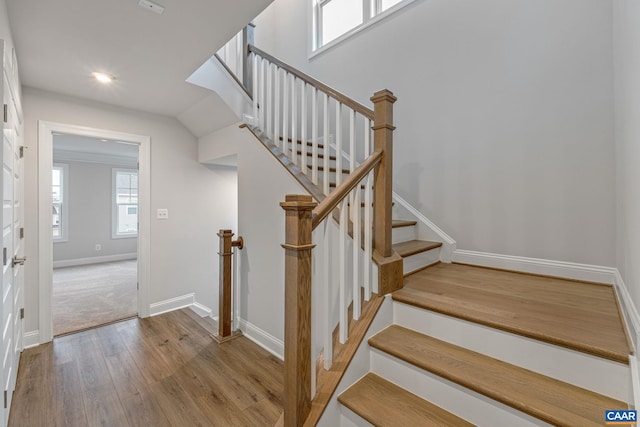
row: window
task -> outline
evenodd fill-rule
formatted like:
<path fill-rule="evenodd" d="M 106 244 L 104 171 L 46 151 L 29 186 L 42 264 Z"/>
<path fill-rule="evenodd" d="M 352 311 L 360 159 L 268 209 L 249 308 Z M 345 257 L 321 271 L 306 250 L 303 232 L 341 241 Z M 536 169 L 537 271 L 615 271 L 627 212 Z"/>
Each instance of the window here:
<path fill-rule="evenodd" d="M 354 33 L 401 8 L 402 6 L 394 7 L 400 4 L 406 5 L 414 0 L 312 0 L 315 4 L 314 10 L 315 18 L 315 33 L 314 50 L 326 46 L 341 37 L 346 38 L 346 34 Z"/>
<path fill-rule="evenodd" d="M 136 237 L 138 232 L 138 175 L 137 170 L 113 169 L 113 229 L 112 238 Z"/>
<path fill-rule="evenodd" d="M 68 230 L 68 169 L 68 165 L 64 164 L 54 164 L 52 171 L 52 224 L 53 240 L 58 242 L 67 240 Z"/>

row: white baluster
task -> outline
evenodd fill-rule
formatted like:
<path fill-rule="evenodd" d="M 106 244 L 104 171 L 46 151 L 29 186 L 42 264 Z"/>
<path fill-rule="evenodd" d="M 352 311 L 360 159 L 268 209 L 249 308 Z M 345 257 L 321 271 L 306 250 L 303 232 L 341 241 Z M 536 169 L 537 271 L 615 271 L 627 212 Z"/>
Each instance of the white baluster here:
<path fill-rule="evenodd" d="M 259 102 L 258 99 L 258 74 L 257 76 L 258 68 L 258 61 L 257 56 L 252 52 L 250 56 L 252 65 L 252 86 L 253 108 L 253 121 L 252 125 L 255 126 L 260 127 L 260 123 L 258 109 Z"/>
<path fill-rule="evenodd" d="M 327 195 L 330 193 L 329 178 L 330 173 L 329 162 L 330 157 L 329 138 L 329 95 L 325 93 L 324 102 L 324 122 L 323 145 L 323 155 L 324 153 L 323 162 L 323 184 L 324 194 Z"/>
<path fill-rule="evenodd" d="M 355 111 L 351 109 L 348 109 L 349 119 L 349 143 L 350 165 L 349 169 L 352 174 L 356 167 L 356 149 L 355 126 Z"/>
<path fill-rule="evenodd" d="M 301 171 L 306 175 L 308 175 L 307 160 L 307 102 L 306 97 L 307 87 L 305 82 L 301 80 L 301 140 L 302 144 L 301 167 Z"/>
<path fill-rule="evenodd" d="M 289 89 L 288 80 L 288 72 L 285 70 L 283 70 L 283 93 L 282 102 L 283 106 L 282 109 L 282 130 L 283 150 L 285 154 L 291 159 L 293 155 L 288 152 L 289 148 L 288 135 L 288 103 L 289 99 L 288 94 Z M 292 140 L 290 147 L 292 152 L 296 151 L 295 150 L 295 146 Z"/>
<path fill-rule="evenodd" d="M 275 89 L 274 102 L 274 113 L 273 134 L 272 139 L 274 144 L 281 147 L 284 154 L 287 155 L 286 150 L 286 141 L 283 141 L 282 146 L 279 140 L 280 134 L 279 130 L 280 110 L 280 68 L 276 66 L 275 71 L 275 80 L 274 85 Z"/>
<path fill-rule="evenodd" d="M 272 114 L 272 78 L 272 68 L 271 63 L 267 62 L 267 73 L 266 92 L 267 92 L 265 105 L 266 113 L 266 133 L 265 135 L 268 139 L 272 134 L 272 129 L 273 129 L 271 120 Z"/>
<path fill-rule="evenodd" d="M 373 226 L 372 221 L 372 216 L 373 170 L 367 175 L 365 187 L 364 214 L 364 274 L 365 296 L 365 300 L 369 301 L 371 297 L 372 287 L 372 237 Z M 369 144 L 370 140 L 371 125 L 370 120 L 365 118 L 364 122 L 365 152 L 365 158 L 368 158 L 370 154 L 370 148 Z"/>
<path fill-rule="evenodd" d="M 311 160 L 312 166 L 311 170 L 312 174 L 312 181 L 316 186 L 318 183 L 318 158 L 317 160 L 318 151 L 317 147 L 318 143 L 318 117 L 317 98 L 317 94 L 318 90 L 314 87 L 312 87 L 312 130 L 312 153 Z"/>
<path fill-rule="evenodd" d="M 356 321 L 360 318 L 361 310 L 361 285 L 359 276 L 360 272 L 360 260 L 361 238 L 361 230 L 360 211 L 361 197 L 360 182 L 352 192 L 354 195 L 352 205 L 353 215 L 352 213 L 353 245 L 352 243 L 353 253 L 352 257 L 353 263 L 353 279 L 353 317 Z"/>
<path fill-rule="evenodd" d="M 344 344 L 348 338 L 348 301 L 346 279 L 346 256 L 347 258 L 346 248 L 348 236 L 347 223 L 348 218 L 347 213 L 348 208 L 347 203 L 348 198 L 344 198 L 340 205 L 340 219 L 339 256 L 339 306 L 340 312 L 339 339 L 341 344 Z"/>
<path fill-rule="evenodd" d="M 324 334 L 324 369 L 328 370 L 332 367 L 333 347 L 333 318 L 332 314 L 333 310 L 332 296 L 331 263 L 331 236 L 332 214 L 323 221 L 324 232 L 323 255 L 324 262 L 323 269 L 323 275 L 324 279 L 323 288 L 323 302 L 325 315 Z"/>
<path fill-rule="evenodd" d="M 342 108 L 342 104 L 336 100 L 336 120 L 335 131 L 336 147 L 335 151 L 336 159 L 336 186 L 340 185 L 342 181 L 343 148 L 342 147 L 342 122 L 341 118 Z M 325 152 L 328 147 L 328 141 L 325 141 Z"/>
<path fill-rule="evenodd" d="M 296 135 L 296 124 L 297 118 L 296 111 L 297 113 L 296 102 L 296 84 L 296 77 L 293 75 L 291 75 L 291 100 L 290 104 L 291 108 L 291 129 L 292 151 L 292 160 L 295 166 L 297 163 L 297 155 L 298 147 Z M 302 146 L 301 148 L 301 154 L 302 152 Z"/>

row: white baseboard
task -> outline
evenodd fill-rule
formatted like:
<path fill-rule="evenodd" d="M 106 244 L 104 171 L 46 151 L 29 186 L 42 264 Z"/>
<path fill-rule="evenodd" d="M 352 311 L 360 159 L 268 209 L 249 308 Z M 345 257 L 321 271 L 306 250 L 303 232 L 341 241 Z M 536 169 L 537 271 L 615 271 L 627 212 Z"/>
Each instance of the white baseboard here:
<path fill-rule="evenodd" d="M 633 301 L 626 285 L 619 271 L 616 268 L 615 281 L 615 285 L 617 290 L 617 294 L 619 298 L 619 302 L 629 330 L 633 344 L 637 348 L 640 344 L 639 340 L 640 338 L 640 315 Z"/>
<path fill-rule="evenodd" d="M 154 316 L 180 309 L 188 307 L 192 307 L 196 304 L 195 299 L 195 294 L 192 293 L 170 299 L 150 304 L 150 316 Z"/>
<path fill-rule="evenodd" d="M 85 265 L 119 261 L 135 259 L 137 258 L 137 253 L 128 253 L 124 254 L 120 254 L 102 256 L 65 260 L 53 261 L 53 268 L 67 267 Z"/>
<path fill-rule="evenodd" d="M 244 319 L 240 319 L 239 324 L 240 328 L 245 336 L 277 357 L 282 360 L 284 360 L 284 343 L 280 340 L 252 324 Z"/>
<path fill-rule="evenodd" d="M 616 269 L 611 267 L 598 266 L 567 262 L 515 256 L 496 254 L 456 249 L 453 253 L 453 262 L 475 265 L 494 268 L 517 271 L 527 273 L 551 276 L 563 278 L 609 284 L 615 284 Z"/>
<path fill-rule="evenodd" d="M 197 302 L 194 302 L 190 307 L 192 311 L 193 311 L 197 314 L 202 317 L 212 317 L 212 309 L 204 305 Z"/>
<path fill-rule="evenodd" d="M 34 330 L 36 331 L 31 331 L 23 333 L 23 349 L 26 349 L 38 346 L 40 343 L 40 335 L 39 330 Z"/>

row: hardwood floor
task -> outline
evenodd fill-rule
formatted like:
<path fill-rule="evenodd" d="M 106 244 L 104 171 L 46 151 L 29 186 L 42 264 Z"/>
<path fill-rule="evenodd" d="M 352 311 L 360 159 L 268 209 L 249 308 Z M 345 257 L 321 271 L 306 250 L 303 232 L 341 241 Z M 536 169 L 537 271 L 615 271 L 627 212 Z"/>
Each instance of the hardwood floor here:
<path fill-rule="evenodd" d="M 213 327 L 190 310 L 185 309 L 146 319 L 134 319 L 58 338 L 52 342 L 23 352 L 8 426 L 273 426 L 282 413 L 283 366 L 281 361 L 244 337 L 219 345 L 211 338 Z"/>
<path fill-rule="evenodd" d="M 614 292 L 612 286 L 523 274 L 458 264 L 438 264 L 406 277 L 404 288 L 394 293 L 393 298 L 402 302 L 503 330 L 624 363 L 628 363 L 628 357 L 631 352 L 627 339 Z"/>

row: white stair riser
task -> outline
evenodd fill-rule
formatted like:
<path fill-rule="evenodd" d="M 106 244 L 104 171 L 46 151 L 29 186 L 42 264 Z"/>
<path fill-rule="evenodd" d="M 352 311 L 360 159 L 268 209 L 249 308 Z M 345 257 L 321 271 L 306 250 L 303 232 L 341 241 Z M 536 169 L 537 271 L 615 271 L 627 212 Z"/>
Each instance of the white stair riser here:
<path fill-rule="evenodd" d="M 394 244 L 413 240 L 417 240 L 417 235 L 416 226 L 414 225 L 412 226 L 396 227 L 392 229 L 392 243 Z"/>
<path fill-rule="evenodd" d="M 374 427 L 374 425 L 370 423 L 348 408 L 340 404 L 341 417 L 340 418 L 340 427 Z"/>
<path fill-rule="evenodd" d="M 403 272 L 405 275 L 414 272 L 432 264 L 436 263 L 440 261 L 440 247 L 431 250 L 419 253 L 403 258 Z"/>
<path fill-rule="evenodd" d="M 520 427 L 545 426 L 550 425 L 537 419 L 487 397 L 419 368 L 372 348 L 371 355 L 371 366 L 373 372 L 414 394 L 468 421 L 481 427 L 492 427 L 499 426 Z"/>
<path fill-rule="evenodd" d="M 394 323 L 430 336 L 544 375 L 624 401 L 629 399 L 629 367 L 623 364 L 506 332 L 394 301 Z"/>

